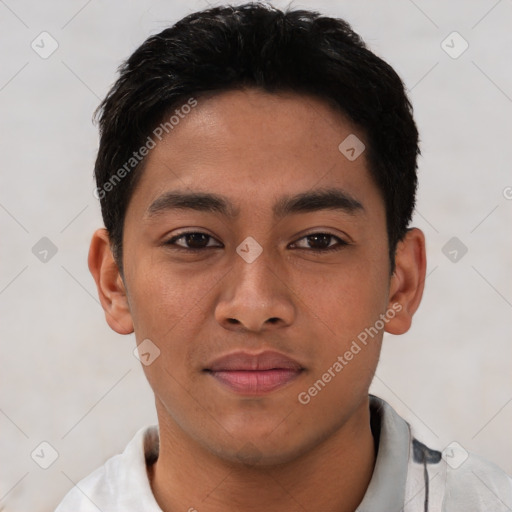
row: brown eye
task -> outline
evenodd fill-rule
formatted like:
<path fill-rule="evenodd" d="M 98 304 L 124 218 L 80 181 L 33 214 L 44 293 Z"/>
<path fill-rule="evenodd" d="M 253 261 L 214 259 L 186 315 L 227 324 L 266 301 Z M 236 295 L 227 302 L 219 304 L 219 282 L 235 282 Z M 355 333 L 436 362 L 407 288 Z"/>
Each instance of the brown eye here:
<path fill-rule="evenodd" d="M 212 236 L 205 233 L 199 232 L 186 232 L 175 236 L 168 241 L 165 245 L 173 245 L 181 249 L 188 250 L 199 250 L 207 248 L 216 247 L 221 247 L 221 245 L 211 245 L 210 242 L 215 240 Z M 180 243 L 176 242 L 180 241 Z"/>
<path fill-rule="evenodd" d="M 326 252 L 340 249 L 348 243 L 336 236 L 328 233 L 316 233 L 307 235 L 293 244 L 295 246 L 300 249 L 310 249 L 319 252 Z"/>
<path fill-rule="evenodd" d="M 333 237 L 331 235 L 323 234 L 319 234 L 317 235 L 309 235 L 307 238 L 310 245 L 313 249 L 325 249 L 330 246 L 331 241 Z"/>
<path fill-rule="evenodd" d="M 182 238 L 185 240 L 188 247 L 193 248 L 202 248 L 208 245 L 209 236 L 202 233 L 192 233 L 183 236 Z"/>

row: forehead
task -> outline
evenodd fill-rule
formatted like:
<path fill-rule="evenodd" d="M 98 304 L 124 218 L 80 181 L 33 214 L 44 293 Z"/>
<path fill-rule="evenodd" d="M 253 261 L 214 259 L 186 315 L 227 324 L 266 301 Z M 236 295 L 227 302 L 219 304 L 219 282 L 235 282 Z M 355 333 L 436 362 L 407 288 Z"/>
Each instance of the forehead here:
<path fill-rule="evenodd" d="M 245 203 L 234 205 L 241 208 L 245 205 L 261 206 L 272 197 L 297 194 L 316 188 L 341 188 L 353 197 L 377 192 L 368 172 L 364 151 L 356 158 L 348 158 L 343 142 L 348 140 L 358 153 L 364 146 L 364 135 L 340 113 L 318 98 L 301 94 L 287 93 L 272 94 L 253 89 L 231 91 L 197 97 L 197 105 L 192 109 L 185 109 L 179 117 L 175 116 L 172 128 L 148 155 L 138 187 L 139 200 L 150 206 L 160 194 L 173 189 L 217 192 L 236 198 L 244 198 Z"/>

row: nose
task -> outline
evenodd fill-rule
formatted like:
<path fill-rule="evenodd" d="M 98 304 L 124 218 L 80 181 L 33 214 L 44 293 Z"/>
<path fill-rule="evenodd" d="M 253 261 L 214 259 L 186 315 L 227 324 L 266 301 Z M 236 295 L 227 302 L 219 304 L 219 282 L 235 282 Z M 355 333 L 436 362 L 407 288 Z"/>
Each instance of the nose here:
<path fill-rule="evenodd" d="M 215 309 L 215 317 L 218 323 L 228 330 L 234 330 L 258 332 L 285 327 L 292 324 L 296 313 L 296 309 L 292 299 L 294 295 L 287 282 L 286 274 L 276 262 L 267 257 L 264 251 L 252 264 L 245 261 L 237 255 L 232 269 L 223 281 L 223 287 Z"/>

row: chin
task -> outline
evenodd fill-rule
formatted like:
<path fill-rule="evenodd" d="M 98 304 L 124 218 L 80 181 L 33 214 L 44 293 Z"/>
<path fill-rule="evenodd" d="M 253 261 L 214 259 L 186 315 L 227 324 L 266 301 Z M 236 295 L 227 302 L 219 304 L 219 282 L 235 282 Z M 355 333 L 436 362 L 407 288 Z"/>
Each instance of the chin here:
<path fill-rule="evenodd" d="M 279 421 L 270 425 L 266 423 L 265 428 L 257 429 L 254 424 L 236 430 L 228 429 L 232 435 L 223 438 L 212 451 L 219 457 L 231 463 L 257 467 L 265 467 L 288 463 L 299 457 L 301 453 L 306 452 L 308 443 L 288 433 L 278 431 L 277 427 Z"/>
<path fill-rule="evenodd" d="M 270 447 L 267 443 L 254 443 L 248 440 L 237 452 L 231 452 L 232 446 L 228 455 L 225 451 L 217 455 L 236 465 L 241 464 L 255 468 L 266 468 L 291 462 L 298 457 L 298 450 L 291 447 L 286 447 L 280 446 L 278 451 L 274 446 Z"/>

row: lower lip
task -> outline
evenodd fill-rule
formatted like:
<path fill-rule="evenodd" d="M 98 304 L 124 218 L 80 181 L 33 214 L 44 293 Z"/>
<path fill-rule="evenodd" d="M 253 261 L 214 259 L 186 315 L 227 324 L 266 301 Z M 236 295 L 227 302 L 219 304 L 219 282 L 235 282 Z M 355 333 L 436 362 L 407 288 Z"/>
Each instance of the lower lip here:
<path fill-rule="evenodd" d="M 234 391 L 242 394 L 255 395 L 267 393 L 282 387 L 298 377 L 301 372 L 300 370 L 280 369 L 273 369 L 269 370 L 241 371 L 213 371 L 209 372 L 214 378 Z"/>

